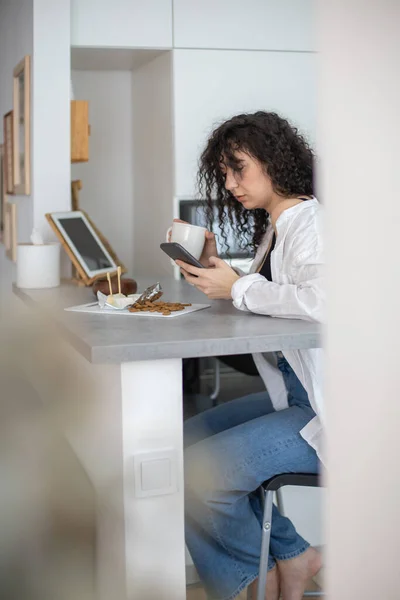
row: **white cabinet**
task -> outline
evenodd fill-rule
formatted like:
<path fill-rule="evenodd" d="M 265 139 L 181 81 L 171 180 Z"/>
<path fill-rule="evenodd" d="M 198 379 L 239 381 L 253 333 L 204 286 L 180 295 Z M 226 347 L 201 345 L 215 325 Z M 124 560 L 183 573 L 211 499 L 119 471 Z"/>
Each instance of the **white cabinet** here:
<path fill-rule="evenodd" d="M 187 48 L 277 50 L 308 51 L 315 49 L 314 32 L 316 7 L 313 0 L 245 0 L 178 0 L 174 0 L 174 47 Z"/>
<path fill-rule="evenodd" d="M 131 48 L 136 47 L 167 48 L 172 47 L 172 0 L 71 0 L 71 46 L 80 46 Z"/>
<path fill-rule="evenodd" d="M 174 119 L 176 196 L 185 196 L 193 194 L 198 157 L 208 135 L 216 124 L 238 113 L 260 110 L 273 110 L 289 119 L 304 132 L 313 144 L 315 140 L 316 104 L 316 54 L 298 53 L 207 50 L 174 50 Z"/>

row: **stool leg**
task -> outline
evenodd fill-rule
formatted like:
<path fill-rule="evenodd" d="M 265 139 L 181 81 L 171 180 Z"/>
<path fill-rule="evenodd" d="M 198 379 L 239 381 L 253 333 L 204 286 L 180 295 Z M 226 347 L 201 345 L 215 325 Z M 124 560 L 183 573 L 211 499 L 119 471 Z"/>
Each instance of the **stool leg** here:
<path fill-rule="evenodd" d="M 268 561 L 270 542 L 272 519 L 273 493 L 272 491 L 267 491 L 264 495 L 264 491 L 262 489 L 264 504 L 261 550 L 259 572 L 256 600 L 265 600 L 265 594 L 267 579 L 268 565 Z"/>
<path fill-rule="evenodd" d="M 213 406 L 217 406 L 217 399 L 220 392 L 221 383 L 220 382 L 220 363 L 217 357 L 213 359 L 214 363 L 214 388 L 211 394 L 210 393 L 210 398 L 213 402 Z"/>
<path fill-rule="evenodd" d="M 282 493 L 282 489 L 278 489 L 276 492 L 276 501 L 277 507 L 281 515 L 284 516 L 283 497 Z"/>

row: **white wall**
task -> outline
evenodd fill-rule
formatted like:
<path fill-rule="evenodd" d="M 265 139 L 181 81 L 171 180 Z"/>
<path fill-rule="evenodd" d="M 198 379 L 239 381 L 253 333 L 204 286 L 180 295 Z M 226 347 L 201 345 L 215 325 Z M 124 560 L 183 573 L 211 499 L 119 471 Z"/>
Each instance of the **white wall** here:
<path fill-rule="evenodd" d="M 400 487 L 398 478 L 400 447 L 399 359 L 400 355 L 400 302 L 399 231 L 400 219 L 399 186 L 400 90 L 399 67 L 400 45 L 400 3 L 395 0 L 375 2 L 332 0 L 321 4 L 319 25 L 322 53 L 320 67 L 320 134 L 323 159 L 321 177 L 325 204 L 327 208 L 326 229 L 328 276 L 327 378 L 328 460 L 327 539 L 328 582 L 327 592 L 330 600 L 398 600 L 400 585 L 400 570 L 398 566 L 398 533 L 400 529 Z"/>
<path fill-rule="evenodd" d="M 89 120 L 91 128 L 91 135 L 89 141 L 89 162 L 72 165 L 72 179 L 82 179 L 83 188 L 80 193 L 80 207 L 86 211 L 103 234 L 108 240 L 118 256 L 131 273 L 133 266 L 133 230 L 134 224 L 133 209 L 133 175 L 132 96 L 131 71 L 82 71 L 74 70 L 71 74 L 75 99 L 89 100 Z"/>
<path fill-rule="evenodd" d="M 137 47 L 160 48 L 170 48 L 172 44 L 172 0 L 112 0 L 71 0 L 71 42 L 72 46 L 128 48 Z"/>
<path fill-rule="evenodd" d="M 178 196 L 192 195 L 195 190 L 194 184 L 198 158 L 207 137 L 215 125 L 238 113 L 260 110 L 274 110 L 291 119 L 313 142 L 315 138 L 316 104 L 316 55 L 309 53 L 208 50 L 174 50 L 174 96 L 176 161 L 175 162 L 175 191 Z"/>
<path fill-rule="evenodd" d="M 165 233 L 173 218 L 173 173 L 174 169 L 173 126 L 171 52 L 167 52 L 132 73 L 133 109 L 134 167 L 135 179 L 134 185 L 135 207 L 134 246 L 134 273 L 152 275 L 171 273 L 170 261 L 160 250 L 159 245 L 165 238 Z"/>
<path fill-rule="evenodd" d="M 10 0 L 1 0 L 0 5 L 0 123 L 1 140 L 3 140 L 3 115 L 13 108 L 13 69 L 26 54 L 31 55 L 33 51 L 33 0 L 21 0 L 17 2 Z M 18 235 L 20 240 L 26 239 L 32 227 L 33 217 L 33 209 L 32 196 L 10 197 L 10 199 L 17 204 L 18 216 Z M 9 292 L 15 269 L 14 264 L 7 259 L 5 255 L 4 246 L 0 244 L 0 301 Z"/>
<path fill-rule="evenodd" d="M 173 0 L 174 12 L 174 48 L 206 48 L 260 50 L 309 51 L 315 49 L 314 30 L 315 9 L 314 0 L 247 0 L 245 3 L 241 0 Z"/>
<path fill-rule="evenodd" d="M 54 237 L 43 215 L 48 211 L 68 210 L 70 206 L 70 149 L 69 106 L 70 41 L 69 22 L 70 7 L 69 0 L 58 0 L 56 4 L 50 0 L 3 0 L 0 5 L 0 116 L 12 109 L 13 69 L 26 54 L 31 55 L 31 196 L 10 197 L 17 204 L 18 216 L 17 233 L 19 242 L 28 241 L 33 225 L 41 230 L 47 239 Z M 15 276 L 15 269 L 5 257 L 3 245 L 0 254 L 0 269 L 1 287 L 3 294 L 7 293 Z M 1 131 L 4 124 L 1 118 Z"/>
<path fill-rule="evenodd" d="M 33 225 L 51 240 L 54 236 L 45 218 L 44 213 L 70 210 L 71 204 L 70 180 L 71 175 L 70 166 L 70 0 L 34 0 L 33 31 L 33 80 L 32 109 L 33 113 L 32 136 Z"/>

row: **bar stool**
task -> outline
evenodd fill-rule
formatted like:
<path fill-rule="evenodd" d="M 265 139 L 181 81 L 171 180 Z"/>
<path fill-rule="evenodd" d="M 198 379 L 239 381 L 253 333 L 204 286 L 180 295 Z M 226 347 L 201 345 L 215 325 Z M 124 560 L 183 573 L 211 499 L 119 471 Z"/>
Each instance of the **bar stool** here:
<path fill-rule="evenodd" d="M 273 500 L 274 494 L 276 491 L 278 502 L 278 508 L 282 511 L 282 505 L 280 493 L 281 488 L 285 486 L 316 487 L 320 487 L 319 476 L 311 474 L 280 474 L 264 482 L 259 489 L 262 504 L 264 508 L 263 518 L 262 541 L 259 572 L 258 584 L 256 600 L 264 600 L 267 580 L 268 564 L 268 559 L 271 533 Z M 315 592 L 305 592 L 304 597 L 320 597 L 325 594 L 321 591 Z"/>

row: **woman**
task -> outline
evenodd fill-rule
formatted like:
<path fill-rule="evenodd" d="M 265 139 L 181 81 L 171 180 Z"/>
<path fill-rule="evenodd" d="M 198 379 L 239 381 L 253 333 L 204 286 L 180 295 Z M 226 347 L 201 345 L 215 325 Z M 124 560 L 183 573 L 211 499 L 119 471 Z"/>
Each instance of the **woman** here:
<path fill-rule="evenodd" d="M 210 599 L 231 600 L 250 584 L 255 589 L 260 555 L 262 511 L 255 491 L 264 480 L 283 472 L 318 472 L 321 455 L 321 371 L 322 349 L 307 349 L 252 355 L 268 391 L 241 398 L 196 416 L 185 423 L 186 542 Z M 242 238 L 251 231 L 255 258 L 250 275 L 237 273 L 218 257 L 214 234 L 208 231 L 201 261 L 209 269 L 199 269 L 178 261 L 185 279 L 211 298 L 229 298 L 237 309 L 275 317 L 321 321 L 324 308 L 324 299 L 321 284 L 323 262 L 319 203 L 313 195 L 313 153 L 297 130 L 275 113 L 259 112 L 234 117 L 217 128 L 210 137 L 200 160 L 199 181 L 201 193 L 206 197 L 210 225 L 212 221 L 212 199 L 216 200 L 222 232 L 226 214 Z M 274 508 L 266 599 L 300 600 L 310 577 L 317 573 L 321 565 L 321 557 L 296 531 L 291 522 Z"/>

